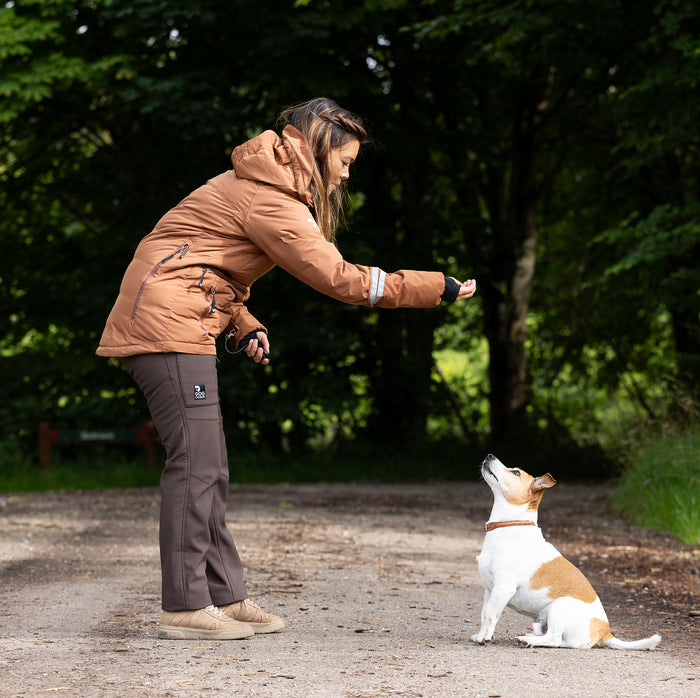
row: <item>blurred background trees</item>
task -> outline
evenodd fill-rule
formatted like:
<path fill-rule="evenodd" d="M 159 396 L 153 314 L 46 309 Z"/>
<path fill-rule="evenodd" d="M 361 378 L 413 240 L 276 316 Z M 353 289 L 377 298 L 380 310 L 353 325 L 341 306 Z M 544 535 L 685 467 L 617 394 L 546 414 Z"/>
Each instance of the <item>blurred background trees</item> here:
<path fill-rule="evenodd" d="M 607 3 L 494 0 L 289 0 L 264 9 L 252 0 L 13 0 L 0 8 L 0 279 L 3 439 L 32 449 L 39 420 L 70 428 L 138 424 L 147 416 L 142 399 L 118 363 L 93 356 L 99 336 L 134 248 L 165 211 L 208 178 L 228 168 L 232 147 L 269 127 L 283 107 L 323 94 L 367 118 L 374 142 L 363 151 L 353 171 L 349 217 L 338 244 L 347 260 L 384 267 L 434 269 L 479 282 L 477 299 L 432 311 L 382 311 L 339 305 L 276 269 L 255 285 L 249 307 L 270 328 L 274 359 L 266 370 L 220 351 L 223 410 L 233 453 L 255 449 L 287 454 L 316 450 L 432 447 L 434 454 L 501 448 L 597 473 L 614 469 L 626 440 L 638 428 L 696 421 L 700 375 L 700 307 L 699 140 L 700 8 L 673 0 Z"/>

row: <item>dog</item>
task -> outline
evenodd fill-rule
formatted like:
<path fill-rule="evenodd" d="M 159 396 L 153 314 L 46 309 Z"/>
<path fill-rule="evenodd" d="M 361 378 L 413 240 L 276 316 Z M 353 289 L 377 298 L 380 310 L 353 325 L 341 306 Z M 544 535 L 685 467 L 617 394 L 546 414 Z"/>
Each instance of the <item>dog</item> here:
<path fill-rule="evenodd" d="M 519 468 L 508 468 L 490 453 L 482 463 L 481 474 L 493 493 L 494 501 L 489 520 L 484 526 L 485 536 L 482 552 L 477 556 L 479 573 L 485 590 L 480 629 L 470 640 L 480 645 L 491 641 L 497 624 L 506 605 L 535 621 L 526 629 L 530 632 L 517 638 L 522 645 L 530 647 L 559 647 L 585 649 L 597 646 L 627 650 L 653 650 L 662 638 L 656 634 L 644 640 L 628 642 L 617 639 L 611 633 L 608 620 L 600 599 L 582 572 L 558 552 L 554 546 L 546 542 L 537 524 L 538 508 L 545 490 L 557 484 L 549 473 L 535 478 Z"/>

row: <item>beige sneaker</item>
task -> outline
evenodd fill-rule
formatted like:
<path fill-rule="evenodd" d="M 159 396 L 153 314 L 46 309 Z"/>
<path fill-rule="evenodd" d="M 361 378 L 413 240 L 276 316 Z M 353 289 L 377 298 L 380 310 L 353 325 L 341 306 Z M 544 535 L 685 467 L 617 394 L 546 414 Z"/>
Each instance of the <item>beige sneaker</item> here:
<path fill-rule="evenodd" d="M 221 607 L 221 610 L 229 617 L 252 626 L 256 634 L 262 634 L 280 631 L 286 627 L 285 621 L 280 617 L 263 611 L 249 599 L 238 602 Z"/>
<path fill-rule="evenodd" d="M 158 633 L 159 639 L 231 640 L 242 639 L 254 635 L 254 629 L 249 623 L 240 622 L 225 614 L 215 606 L 211 605 L 206 608 L 193 611 L 170 612 L 162 611 L 161 621 Z"/>

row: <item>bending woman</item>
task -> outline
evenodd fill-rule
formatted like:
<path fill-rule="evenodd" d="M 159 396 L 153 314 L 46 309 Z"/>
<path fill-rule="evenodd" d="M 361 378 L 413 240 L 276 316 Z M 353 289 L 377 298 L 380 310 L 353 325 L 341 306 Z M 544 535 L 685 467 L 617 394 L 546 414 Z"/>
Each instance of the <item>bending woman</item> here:
<path fill-rule="evenodd" d="M 316 290 L 346 303 L 385 308 L 428 308 L 473 296 L 476 286 L 473 280 L 461 283 L 438 272 L 404 270 L 388 273 L 379 268 L 346 263 L 332 241 L 350 168 L 367 136 L 362 120 L 330 100 L 322 97 L 283 111 L 281 136 L 271 129 L 237 147 L 231 155 L 233 169 L 211 179 L 170 210 L 138 245 L 104 329 L 97 355 L 120 358 L 144 394 L 167 455 L 161 479 L 160 542 L 162 582 L 162 614 L 158 637 L 172 639 L 237 639 L 284 629 L 284 619 L 262 611 L 248 599 L 240 559 L 225 520 L 229 479 L 227 455 L 218 395 L 215 340 L 221 333 L 258 363 L 269 364 L 270 345 L 266 327 L 248 312 L 246 305 L 252 284 L 276 265 Z"/>

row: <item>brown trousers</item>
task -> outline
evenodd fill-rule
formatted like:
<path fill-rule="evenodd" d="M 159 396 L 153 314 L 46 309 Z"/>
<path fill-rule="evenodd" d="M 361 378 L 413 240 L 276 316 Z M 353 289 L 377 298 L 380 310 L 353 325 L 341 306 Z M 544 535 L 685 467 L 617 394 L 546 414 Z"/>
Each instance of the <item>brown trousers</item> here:
<path fill-rule="evenodd" d="M 228 462 L 220 408 L 215 357 L 174 353 L 141 355 L 125 358 L 123 363 L 144 394 L 153 420 L 166 452 L 166 462 L 161 478 L 161 499 L 159 535 L 162 579 L 162 608 L 168 611 L 195 610 L 211 605 L 224 605 L 247 598 L 241 562 L 225 520 L 229 482 Z"/>

